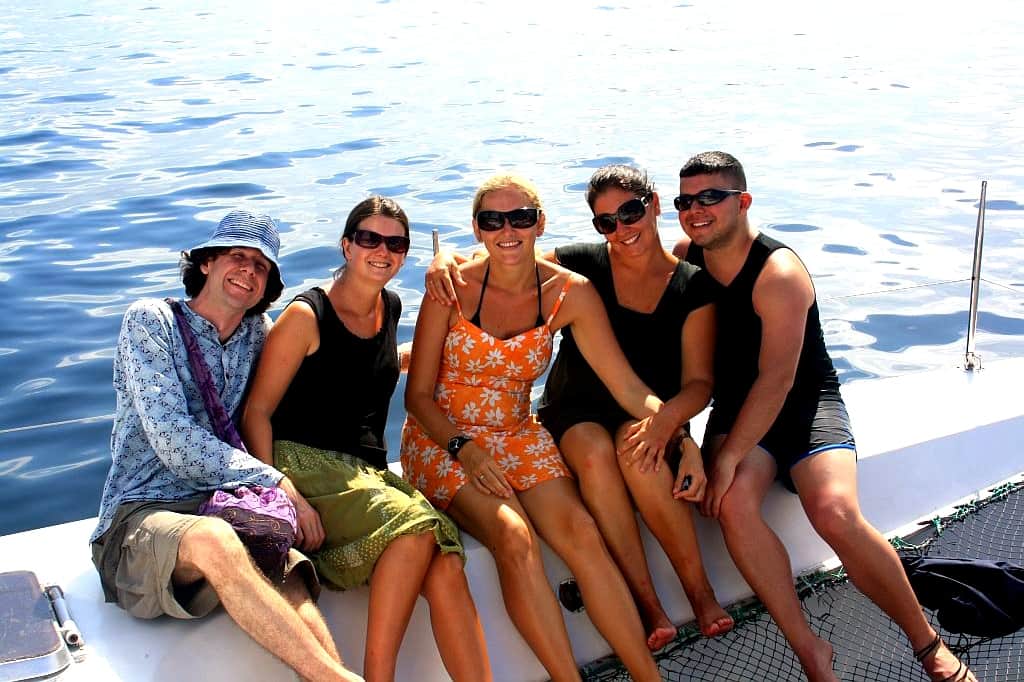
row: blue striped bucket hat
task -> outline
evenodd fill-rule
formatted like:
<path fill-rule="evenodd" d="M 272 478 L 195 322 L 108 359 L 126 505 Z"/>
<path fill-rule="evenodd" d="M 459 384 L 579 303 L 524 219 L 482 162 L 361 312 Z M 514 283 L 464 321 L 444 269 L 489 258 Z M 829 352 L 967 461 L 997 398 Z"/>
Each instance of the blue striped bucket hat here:
<path fill-rule="evenodd" d="M 281 280 L 279 261 L 280 240 L 277 226 L 274 220 L 268 215 L 254 213 L 246 210 L 237 209 L 228 213 L 218 224 L 207 241 L 195 246 L 191 250 L 219 247 L 245 247 L 258 249 L 264 256 L 274 264 L 277 277 Z"/>

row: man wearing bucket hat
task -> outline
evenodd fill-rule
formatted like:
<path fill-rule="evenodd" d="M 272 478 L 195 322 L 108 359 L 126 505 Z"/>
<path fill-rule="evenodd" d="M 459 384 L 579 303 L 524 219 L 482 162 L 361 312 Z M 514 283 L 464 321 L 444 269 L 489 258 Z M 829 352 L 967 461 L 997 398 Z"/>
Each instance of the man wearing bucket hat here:
<path fill-rule="evenodd" d="M 216 435 L 219 431 L 207 411 L 201 384 L 191 366 L 187 345 L 206 362 L 210 375 L 206 390 L 215 392 L 230 418 L 237 411 L 271 323 L 265 312 L 284 289 L 278 266 L 279 235 L 271 217 L 235 209 L 222 219 L 208 240 L 182 253 L 181 272 L 188 299 L 180 303 L 150 298 L 133 303 L 124 316 L 113 363 L 117 403 L 111 440 L 112 461 L 101 499 L 98 524 L 91 537 L 93 561 L 99 573 L 105 597 L 140 619 L 168 615 L 182 619 L 203 617 L 221 602 L 236 624 L 305 679 L 352 680 L 362 679 L 345 669 L 322 616 L 312 601 L 320 589 L 310 562 L 293 548 L 286 556 L 283 581 L 275 587 L 253 563 L 234 529 L 222 519 L 197 513 L 212 491 L 247 486 L 280 487 L 294 500 L 298 494 L 282 473 Z"/>

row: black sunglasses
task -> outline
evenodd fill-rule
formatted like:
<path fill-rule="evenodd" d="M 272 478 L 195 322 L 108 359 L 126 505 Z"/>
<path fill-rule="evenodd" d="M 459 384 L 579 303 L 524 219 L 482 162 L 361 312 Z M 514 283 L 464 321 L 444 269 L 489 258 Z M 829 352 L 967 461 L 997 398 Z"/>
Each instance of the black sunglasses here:
<path fill-rule="evenodd" d="M 408 252 L 410 247 L 410 238 L 403 236 L 385 236 L 373 231 L 359 228 L 355 230 L 352 236 L 352 241 L 360 247 L 368 249 L 376 249 L 383 241 L 388 251 L 397 254 L 404 254 Z"/>
<path fill-rule="evenodd" d="M 515 229 L 526 229 L 534 227 L 538 222 L 542 210 L 534 207 L 524 207 L 508 211 L 482 210 L 475 215 L 478 228 L 483 231 L 497 231 L 502 229 L 506 220 Z"/>
<path fill-rule="evenodd" d="M 615 232 L 619 221 L 624 225 L 632 225 L 645 216 L 650 197 L 631 199 L 620 205 L 614 214 L 607 213 L 595 215 L 592 222 L 596 230 L 602 234 L 609 234 Z"/>
<path fill-rule="evenodd" d="M 689 209 L 695 200 L 702 206 L 709 206 L 717 204 L 721 202 L 729 196 L 742 194 L 743 190 L 710 188 L 701 191 L 695 194 L 681 194 L 674 199 L 674 205 L 677 211 L 684 211 Z"/>

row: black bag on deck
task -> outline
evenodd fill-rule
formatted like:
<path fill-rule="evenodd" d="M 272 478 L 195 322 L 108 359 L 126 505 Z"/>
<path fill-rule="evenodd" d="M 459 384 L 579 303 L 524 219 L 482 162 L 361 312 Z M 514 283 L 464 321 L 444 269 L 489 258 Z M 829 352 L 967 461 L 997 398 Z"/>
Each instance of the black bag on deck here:
<path fill-rule="evenodd" d="M 940 625 L 950 632 L 993 638 L 1011 634 L 1024 627 L 1024 568 L 1004 561 L 995 561 L 937 557 L 912 557 L 902 556 L 901 560 L 915 594 L 922 605 L 935 611 Z"/>

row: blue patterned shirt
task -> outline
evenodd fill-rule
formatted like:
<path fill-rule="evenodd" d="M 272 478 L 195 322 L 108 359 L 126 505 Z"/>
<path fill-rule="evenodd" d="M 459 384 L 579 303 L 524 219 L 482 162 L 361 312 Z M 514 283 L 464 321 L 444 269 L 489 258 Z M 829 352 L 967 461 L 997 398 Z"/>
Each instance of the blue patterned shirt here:
<path fill-rule="evenodd" d="M 111 439 L 112 464 L 102 494 L 98 524 L 89 541 L 98 539 L 109 527 L 119 505 L 131 501 L 180 500 L 218 489 L 257 484 L 269 487 L 277 486 L 282 476 L 281 472 L 223 441 L 214 434 L 201 395 L 190 370 L 187 352 L 169 305 L 158 299 L 143 299 L 132 304 L 124 316 L 115 354 L 113 380 L 117 403 Z M 228 414 L 236 415 L 271 323 L 267 315 L 247 316 L 223 345 L 213 324 L 183 304 L 182 309 L 194 333 Z"/>

